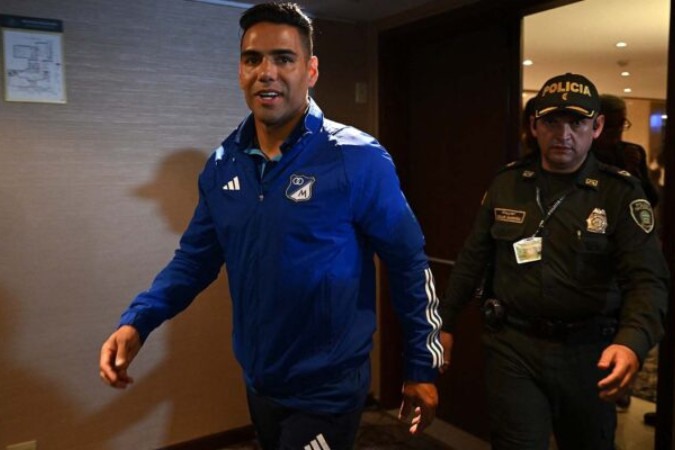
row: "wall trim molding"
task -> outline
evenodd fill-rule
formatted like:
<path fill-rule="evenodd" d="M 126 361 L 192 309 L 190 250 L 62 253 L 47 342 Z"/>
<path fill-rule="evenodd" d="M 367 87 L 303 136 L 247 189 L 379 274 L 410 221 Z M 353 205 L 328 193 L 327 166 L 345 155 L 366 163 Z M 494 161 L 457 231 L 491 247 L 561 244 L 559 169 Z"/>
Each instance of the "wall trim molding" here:
<path fill-rule="evenodd" d="M 188 441 L 161 448 L 156 450 L 216 450 L 231 445 L 254 439 L 256 434 L 252 425 L 238 428 L 218 433 Z"/>

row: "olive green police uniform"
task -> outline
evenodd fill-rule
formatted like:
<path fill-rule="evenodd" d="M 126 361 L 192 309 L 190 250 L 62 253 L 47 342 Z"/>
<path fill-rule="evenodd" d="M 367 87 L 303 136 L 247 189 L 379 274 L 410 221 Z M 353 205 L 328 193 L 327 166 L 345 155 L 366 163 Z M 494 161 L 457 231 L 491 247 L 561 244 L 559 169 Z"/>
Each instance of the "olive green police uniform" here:
<path fill-rule="evenodd" d="M 581 169 L 571 176 L 543 172 L 537 155 L 511 164 L 498 173 L 486 194 L 471 233 L 455 265 L 441 308 L 445 331 L 452 331 L 460 310 L 469 301 L 487 266 L 491 262 L 491 290 L 506 312 L 499 310 L 502 326 L 488 331 L 484 336 L 487 358 L 487 384 L 493 430 L 503 442 L 492 442 L 497 448 L 546 449 L 550 429 L 555 430 L 560 448 L 612 449 L 616 418 L 614 404 L 599 400 L 597 382 L 607 375 L 596 367 L 603 350 L 612 343 L 625 345 L 635 352 L 640 362 L 662 336 L 668 292 L 669 274 L 654 228 L 654 216 L 638 180 L 627 173 L 598 162 L 590 152 Z"/>

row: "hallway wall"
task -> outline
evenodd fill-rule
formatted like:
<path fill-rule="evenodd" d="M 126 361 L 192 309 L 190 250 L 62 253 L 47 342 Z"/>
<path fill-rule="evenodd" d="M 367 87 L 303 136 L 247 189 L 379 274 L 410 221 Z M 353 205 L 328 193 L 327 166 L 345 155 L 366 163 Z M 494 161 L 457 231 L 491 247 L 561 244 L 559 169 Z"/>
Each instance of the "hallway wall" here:
<path fill-rule="evenodd" d="M 197 201 L 196 178 L 210 152 L 246 112 L 236 81 L 238 58 L 238 10 L 175 0 L 62 1 L 36 0 L 4 0 L 0 13 L 63 20 L 67 104 L 0 102 L 0 359 L 0 447 L 36 439 L 40 449 L 148 449 L 249 424 L 241 377 L 230 348 L 230 311 L 226 281 L 222 279 L 200 296 L 191 310 L 151 335 L 131 369 L 137 383 L 121 393 L 104 386 L 98 378 L 98 354 L 101 343 L 114 330 L 120 313 L 136 293 L 146 288 L 157 271 L 169 260 Z"/>

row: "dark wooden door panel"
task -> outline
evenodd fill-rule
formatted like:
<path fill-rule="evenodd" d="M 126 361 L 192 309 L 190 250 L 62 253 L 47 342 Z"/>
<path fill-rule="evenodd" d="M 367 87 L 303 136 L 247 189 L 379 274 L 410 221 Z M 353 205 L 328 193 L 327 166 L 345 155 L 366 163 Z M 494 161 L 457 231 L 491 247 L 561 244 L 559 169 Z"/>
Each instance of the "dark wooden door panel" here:
<path fill-rule="evenodd" d="M 414 37 L 385 39 L 380 49 L 381 105 L 380 139 L 394 156 L 405 193 L 423 228 L 427 242 L 426 251 L 433 258 L 432 267 L 440 296 L 449 276 L 450 266 L 441 262 L 455 259 L 470 229 L 484 192 L 497 169 L 509 160 L 510 144 L 516 145 L 517 117 L 515 127 L 511 126 L 513 103 L 519 95 L 519 19 L 507 20 L 493 16 L 488 20 L 478 15 L 469 17 L 474 23 L 462 22 L 461 27 L 441 26 L 442 33 L 427 29 Z M 453 352 L 453 362 L 450 372 L 439 379 L 440 406 L 437 413 L 440 418 L 478 436 L 488 436 L 481 339 L 482 323 L 477 303 L 473 302 L 464 312 L 455 336 L 457 344 Z M 383 307 L 382 343 L 387 356 L 382 360 L 383 380 L 381 399 L 386 406 L 395 407 L 400 399 L 400 385 L 395 377 L 400 374 L 399 351 L 395 346 L 400 344 L 397 325 L 386 321 L 394 317 Z M 393 376 L 395 384 L 385 385 Z"/>

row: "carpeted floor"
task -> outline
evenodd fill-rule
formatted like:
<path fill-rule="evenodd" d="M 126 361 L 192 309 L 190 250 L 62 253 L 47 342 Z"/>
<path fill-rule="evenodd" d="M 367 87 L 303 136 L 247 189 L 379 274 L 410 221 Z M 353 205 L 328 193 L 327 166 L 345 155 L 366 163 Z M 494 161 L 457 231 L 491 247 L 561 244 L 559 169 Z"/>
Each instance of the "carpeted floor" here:
<path fill-rule="evenodd" d="M 642 369 L 638 373 L 632 387 L 632 395 L 651 402 L 656 402 L 657 381 L 658 369 L 658 346 L 657 346 L 651 350 L 645 359 Z"/>
<path fill-rule="evenodd" d="M 357 439 L 356 450 L 452 450 L 454 449 L 426 435 L 411 437 L 404 426 L 384 411 L 377 409 L 368 409 L 363 415 Z M 258 450 L 259 448 L 255 442 L 248 442 L 226 447 L 221 450 Z"/>

